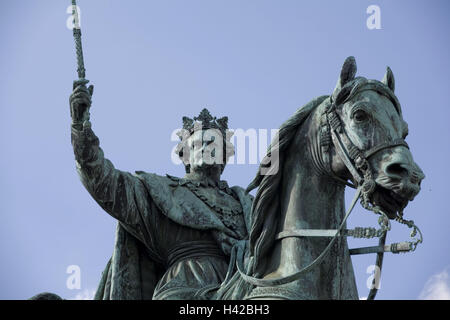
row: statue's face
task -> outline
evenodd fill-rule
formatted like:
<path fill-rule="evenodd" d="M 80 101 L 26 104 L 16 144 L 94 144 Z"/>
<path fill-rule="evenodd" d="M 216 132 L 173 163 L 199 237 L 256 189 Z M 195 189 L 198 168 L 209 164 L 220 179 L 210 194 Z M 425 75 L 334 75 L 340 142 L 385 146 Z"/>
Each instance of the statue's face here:
<path fill-rule="evenodd" d="M 189 149 L 189 161 L 191 170 L 196 170 L 204 168 L 222 167 L 224 164 L 224 158 L 223 154 L 224 150 L 224 139 L 221 132 L 216 129 L 208 129 L 206 130 L 196 130 L 187 140 L 187 146 Z"/>

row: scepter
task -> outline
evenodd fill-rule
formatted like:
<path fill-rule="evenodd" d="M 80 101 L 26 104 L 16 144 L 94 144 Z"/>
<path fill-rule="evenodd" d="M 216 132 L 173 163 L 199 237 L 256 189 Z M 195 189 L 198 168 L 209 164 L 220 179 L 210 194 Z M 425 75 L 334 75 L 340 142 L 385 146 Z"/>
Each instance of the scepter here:
<path fill-rule="evenodd" d="M 82 84 L 87 84 L 89 81 L 85 79 L 85 71 L 83 54 L 81 36 L 81 30 L 79 22 L 79 17 L 77 7 L 76 0 L 72 0 L 72 4 L 73 26 L 73 34 L 75 42 L 77 59 L 77 63 L 78 69 L 77 67 L 78 76 L 79 80 L 78 81 L 84 83 Z"/>
<path fill-rule="evenodd" d="M 74 85 L 73 88 L 75 93 L 76 88 L 81 86 L 82 88 L 86 89 L 86 84 L 89 83 L 89 80 L 85 79 L 85 71 L 82 47 L 81 36 L 81 30 L 79 20 L 79 14 L 77 8 L 76 0 L 72 0 L 73 29 L 73 34 L 75 42 L 76 47 L 78 80 L 74 81 Z M 93 86 L 91 85 L 87 90 L 91 98 L 93 92 Z M 72 120 L 76 112 L 72 108 L 72 102 L 71 104 L 71 112 Z M 83 117 L 77 120 L 86 120 L 86 112 L 83 112 Z M 89 119 L 89 112 L 87 112 L 87 119 Z M 87 107 L 90 108 L 90 101 Z"/>

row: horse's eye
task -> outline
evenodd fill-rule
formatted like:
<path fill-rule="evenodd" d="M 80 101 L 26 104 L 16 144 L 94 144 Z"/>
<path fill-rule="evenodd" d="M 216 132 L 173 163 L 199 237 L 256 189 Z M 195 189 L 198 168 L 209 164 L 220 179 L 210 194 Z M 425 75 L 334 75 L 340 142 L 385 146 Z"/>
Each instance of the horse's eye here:
<path fill-rule="evenodd" d="M 368 118 L 368 113 L 363 110 L 359 109 L 354 112 L 352 116 L 355 121 L 358 122 L 362 122 L 367 120 Z"/>

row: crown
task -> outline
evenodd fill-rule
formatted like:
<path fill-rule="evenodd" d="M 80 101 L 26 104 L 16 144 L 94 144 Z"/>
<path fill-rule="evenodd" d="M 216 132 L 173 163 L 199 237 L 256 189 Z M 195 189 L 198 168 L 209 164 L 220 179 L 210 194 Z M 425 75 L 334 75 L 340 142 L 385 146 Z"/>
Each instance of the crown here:
<path fill-rule="evenodd" d="M 182 118 L 183 122 L 183 129 L 188 130 L 190 133 L 194 132 L 197 128 L 201 127 L 202 130 L 207 129 L 218 129 L 225 134 L 228 129 L 228 117 L 226 116 L 219 119 L 212 116 L 208 110 L 205 107 L 200 113 L 198 117 L 194 117 L 193 119 L 186 117 L 186 116 Z"/>

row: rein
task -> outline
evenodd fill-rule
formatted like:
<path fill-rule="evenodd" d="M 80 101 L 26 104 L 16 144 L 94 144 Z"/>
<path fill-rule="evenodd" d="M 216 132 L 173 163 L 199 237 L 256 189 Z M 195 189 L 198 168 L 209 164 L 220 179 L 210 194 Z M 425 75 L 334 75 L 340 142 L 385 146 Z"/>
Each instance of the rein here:
<path fill-rule="evenodd" d="M 325 111 L 322 117 L 320 136 L 320 142 L 325 161 L 329 163 L 329 169 L 334 177 L 343 183 L 351 187 L 356 188 L 353 184 L 349 183 L 332 172 L 330 160 L 330 143 L 334 145 L 336 152 L 352 175 L 357 185 L 356 193 L 338 229 L 304 229 L 286 230 L 277 234 L 275 239 L 279 240 L 290 237 L 328 237 L 332 238 L 320 255 L 308 265 L 297 272 L 288 276 L 272 279 L 262 279 L 250 276 L 245 272 L 244 259 L 246 246 L 238 246 L 232 254 L 236 259 L 237 268 L 242 278 L 250 284 L 261 287 L 278 286 L 298 280 L 302 275 L 320 264 L 329 252 L 338 237 L 349 236 L 356 238 L 379 238 L 379 246 L 357 248 L 348 250 L 351 255 L 377 253 L 376 264 L 381 273 L 384 252 L 400 253 L 414 251 L 423 238 L 419 228 L 412 221 L 404 220 L 401 213 L 394 219 L 412 229 L 410 236 L 413 241 L 407 241 L 385 245 L 387 233 L 391 228 L 389 218 L 378 206 L 370 205 L 370 196 L 375 190 L 376 184 L 373 178 L 368 159 L 380 151 L 386 149 L 403 146 L 409 149 L 408 144 L 402 139 L 397 139 L 393 141 L 380 144 L 368 150 L 361 150 L 353 144 L 343 129 L 341 120 L 336 111 L 336 104 L 332 103 Z M 380 215 L 378 222 L 381 229 L 356 227 L 355 229 L 344 229 L 345 224 L 357 201 L 361 197 L 361 205 L 366 209 Z M 375 285 L 377 279 L 374 278 L 367 300 L 373 300 L 378 290 Z M 416 239 L 417 232 L 420 237 Z"/>

